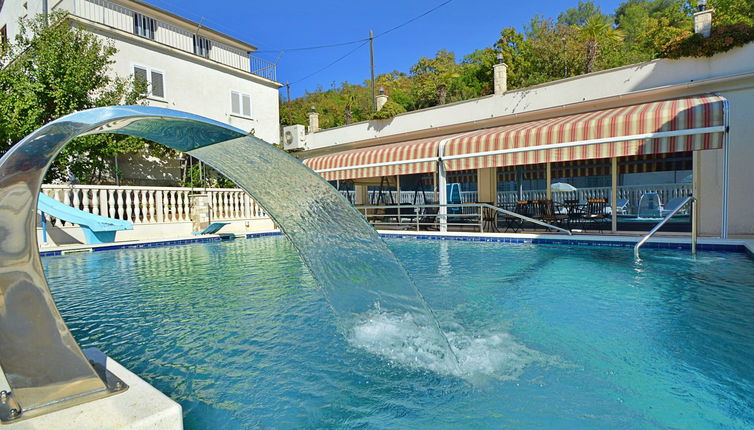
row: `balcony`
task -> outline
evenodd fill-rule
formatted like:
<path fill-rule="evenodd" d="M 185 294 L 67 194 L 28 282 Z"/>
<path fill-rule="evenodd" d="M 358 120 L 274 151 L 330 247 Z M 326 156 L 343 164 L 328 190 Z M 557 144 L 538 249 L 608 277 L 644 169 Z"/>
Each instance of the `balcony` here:
<path fill-rule="evenodd" d="M 147 15 L 142 15 L 133 10 L 106 0 L 73 0 L 69 10 L 75 16 L 132 34 L 137 34 L 161 44 L 193 54 L 196 52 L 194 33 L 166 22 Z M 274 63 L 248 55 L 246 51 L 215 40 L 209 39 L 210 43 L 209 49 L 203 49 L 199 52 L 206 55 L 196 55 L 267 79 L 276 80 L 276 68 Z M 144 20 L 139 21 L 139 32 L 135 31 L 136 14 L 154 24 L 151 28 L 147 23 L 147 31 L 145 31 Z"/>

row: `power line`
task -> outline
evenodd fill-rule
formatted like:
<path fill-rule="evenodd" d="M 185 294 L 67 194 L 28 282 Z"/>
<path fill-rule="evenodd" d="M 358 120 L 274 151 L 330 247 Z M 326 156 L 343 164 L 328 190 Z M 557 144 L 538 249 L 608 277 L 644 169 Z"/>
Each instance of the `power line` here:
<path fill-rule="evenodd" d="M 340 46 L 349 45 L 361 42 L 361 44 L 355 48 L 324 67 L 301 78 L 288 85 L 297 84 L 327 69 L 349 56 L 371 40 L 385 35 L 409 24 L 452 2 L 454 0 L 446 0 L 446 1 L 430 9 L 423 13 L 408 20 L 373 37 L 334 44 L 316 46 L 290 49 L 281 51 L 300 51 L 318 49 Z M 265 51 L 256 51 L 260 53 Z M 271 53 L 276 51 L 267 51 Z"/>
<path fill-rule="evenodd" d="M 316 71 L 309 74 L 291 83 L 290 85 L 296 84 L 313 76 L 325 70 L 339 62 L 349 56 L 355 52 L 360 48 L 366 45 L 370 41 L 368 39 L 362 43 L 358 46 L 332 62 Z"/>
<path fill-rule="evenodd" d="M 290 52 L 313 50 L 330 48 L 350 45 L 364 42 L 369 40 L 368 38 L 366 39 L 359 39 L 350 41 L 319 45 L 282 49 L 271 49 L 254 51 L 256 53 Z M 378 38 L 407 25 L 423 17 L 448 4 L 454 0 L 446 0 L 446 1 L 425 12 L 406 21 L 396 26 L 374 36 L 374 38 Z"/>
<path fill-rule="evenodd" d="M 442 7 L 452 2 L 454 0 L 448 0 L 431 9 L 405 22 L 388 30 L 378 34 L 374 37 L 377 38 L 383 36 L 391 32 L 407 25 L 421 18 Z"/>
<path fill-rule="evenodd" d="M 331 48 L 350 45 L 363 42 L 369 39 L 359 39 L 359 40 L 321 45 L 310 46 L 306 47 L 291 48 L 285 49 L 276 49 L 260 50 L 254 52 L 256 53 L 264 53 L 287 52 L 304 51 Z"/>

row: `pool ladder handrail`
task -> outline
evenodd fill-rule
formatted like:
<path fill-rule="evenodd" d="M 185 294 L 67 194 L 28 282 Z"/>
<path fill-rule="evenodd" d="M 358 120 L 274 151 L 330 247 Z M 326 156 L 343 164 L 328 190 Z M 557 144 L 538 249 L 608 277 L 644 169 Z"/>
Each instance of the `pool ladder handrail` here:
<path fill-rule="evenodd" d="M 526 221 L 552 229 L 564 232 L 569 235 L 573 235 L 570 230 L 555 226 L 527 216 L 486 203 L 464 203 L 460 204 L 447 204 L 443 205 L 439 204 L 396 205 L 379 205 L 357 206 L 356 208 L 361 211 L 363 209 L 366 214 L 366 209 L 407 208 L 412 208 L 416 209 L 423 208 L 458 207 L 460 208 L 467 207 L 475 207 L 491 209 L 501 213 L 516 217 Z M 437 213 L 439 214 L 433 214 L 436 218 L 445 217 L 447 218 L 450 215 L 444 215 Z"/>
<path fill-rule="evenodd" d="M 696 199 L 693 195 L 689 195 L 674 209 L 666 216 L 634 246 L 634 255 L 637 260 L 640 259 L 639 251 L 642 246 L 678 212 L 689 203 L 694 203 Z M 695 225 L 695 209 L 692 204 L 692 233 L 691 237 L 692 241 L 692 253 L 696 253 L 696 247 L 697 237 Z"/>

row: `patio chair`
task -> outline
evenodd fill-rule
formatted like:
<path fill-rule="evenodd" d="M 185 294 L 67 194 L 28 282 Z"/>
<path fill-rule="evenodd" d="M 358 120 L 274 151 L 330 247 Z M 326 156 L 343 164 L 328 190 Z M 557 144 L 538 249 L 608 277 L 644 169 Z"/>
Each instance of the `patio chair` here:
<path fill-rule="evenodd" d="M 508 232 L 509 228 L 513 230 L 513 233 L 517 233 L 519 231 L 523 228 L 524 220 L 518 217 L 508 214 L 504 214 L 505 227 L 506 227 L 504 232 Z M 527 200 L 517 200 L 513 212 L 524 216 L 531 217 L 531 212 L 530 208 L 531 203 Z"/>
<path fill-rule="evenodd" d="M 421 215 L 419 219 L 420 229 L 433 230 L 439 230 L 439 224 L 437 215 L 439 212 L 439 207 L 427 207 L 422 209 L 423 210 Z"/>
<path fill-rule="evenodd" d="M 587 200 L 587 203 L 585 213 L 581 215 L 582 220 L 587 224 L 591 224 L 599 230 L 599 232 L 603 232 L 603 226 L 607 219 L 607 199 L 603 198 L 593 198 Z"/>
<path fill-rule="evenodd" d="M 564 199 L 562 205 L 566 211 L 568 228 L 571 229 L 583 221 L 582 216 L 584 213 L 584 206 L 579 199 Z"/>
<path fill-rule="evenodd" d="M 537 214 L 534 216 L 541 221 L 546 223 L 555 225 L 564 223 L 568 218 L 568 214 L 557 213 L 552 200 L 538 200 L 534 202 L 537 206 Z"/>
<path fill-rule="evenodd" d="M 670 199 L 663 207 L 661 210 L 661 216 L 664 217 L 666 216 L 682 204 L 685 198 L 683 197 L 676 197 Z M 685 208 L 678 213 L 689 211 Z"/>
<path fill-rule="evenodd" d="M 629 205 L 629 200 L 627 199 L 617 199 L 616 202 L 616 213 L 618 214 L 622 214 L 624 215 L 628 213 Z"/>

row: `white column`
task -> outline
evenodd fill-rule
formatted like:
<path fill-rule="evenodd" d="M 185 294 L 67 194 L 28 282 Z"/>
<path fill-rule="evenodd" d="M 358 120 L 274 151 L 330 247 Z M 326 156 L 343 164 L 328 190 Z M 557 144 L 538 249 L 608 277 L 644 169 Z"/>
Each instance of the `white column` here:
<path fill-rule="evenodd" d="M 437 172 L 438 182 L 439 204 L 441 205 L 439 209 L 438 214 L 440 232 L 447 232 L 447 207 L 443 205 L 447 205 L 447 179 L 446 172 L 443 160 L 444 152 L 444 148 L 448 139 L 440 141 L 438 148 L 438 167 Z"/>

